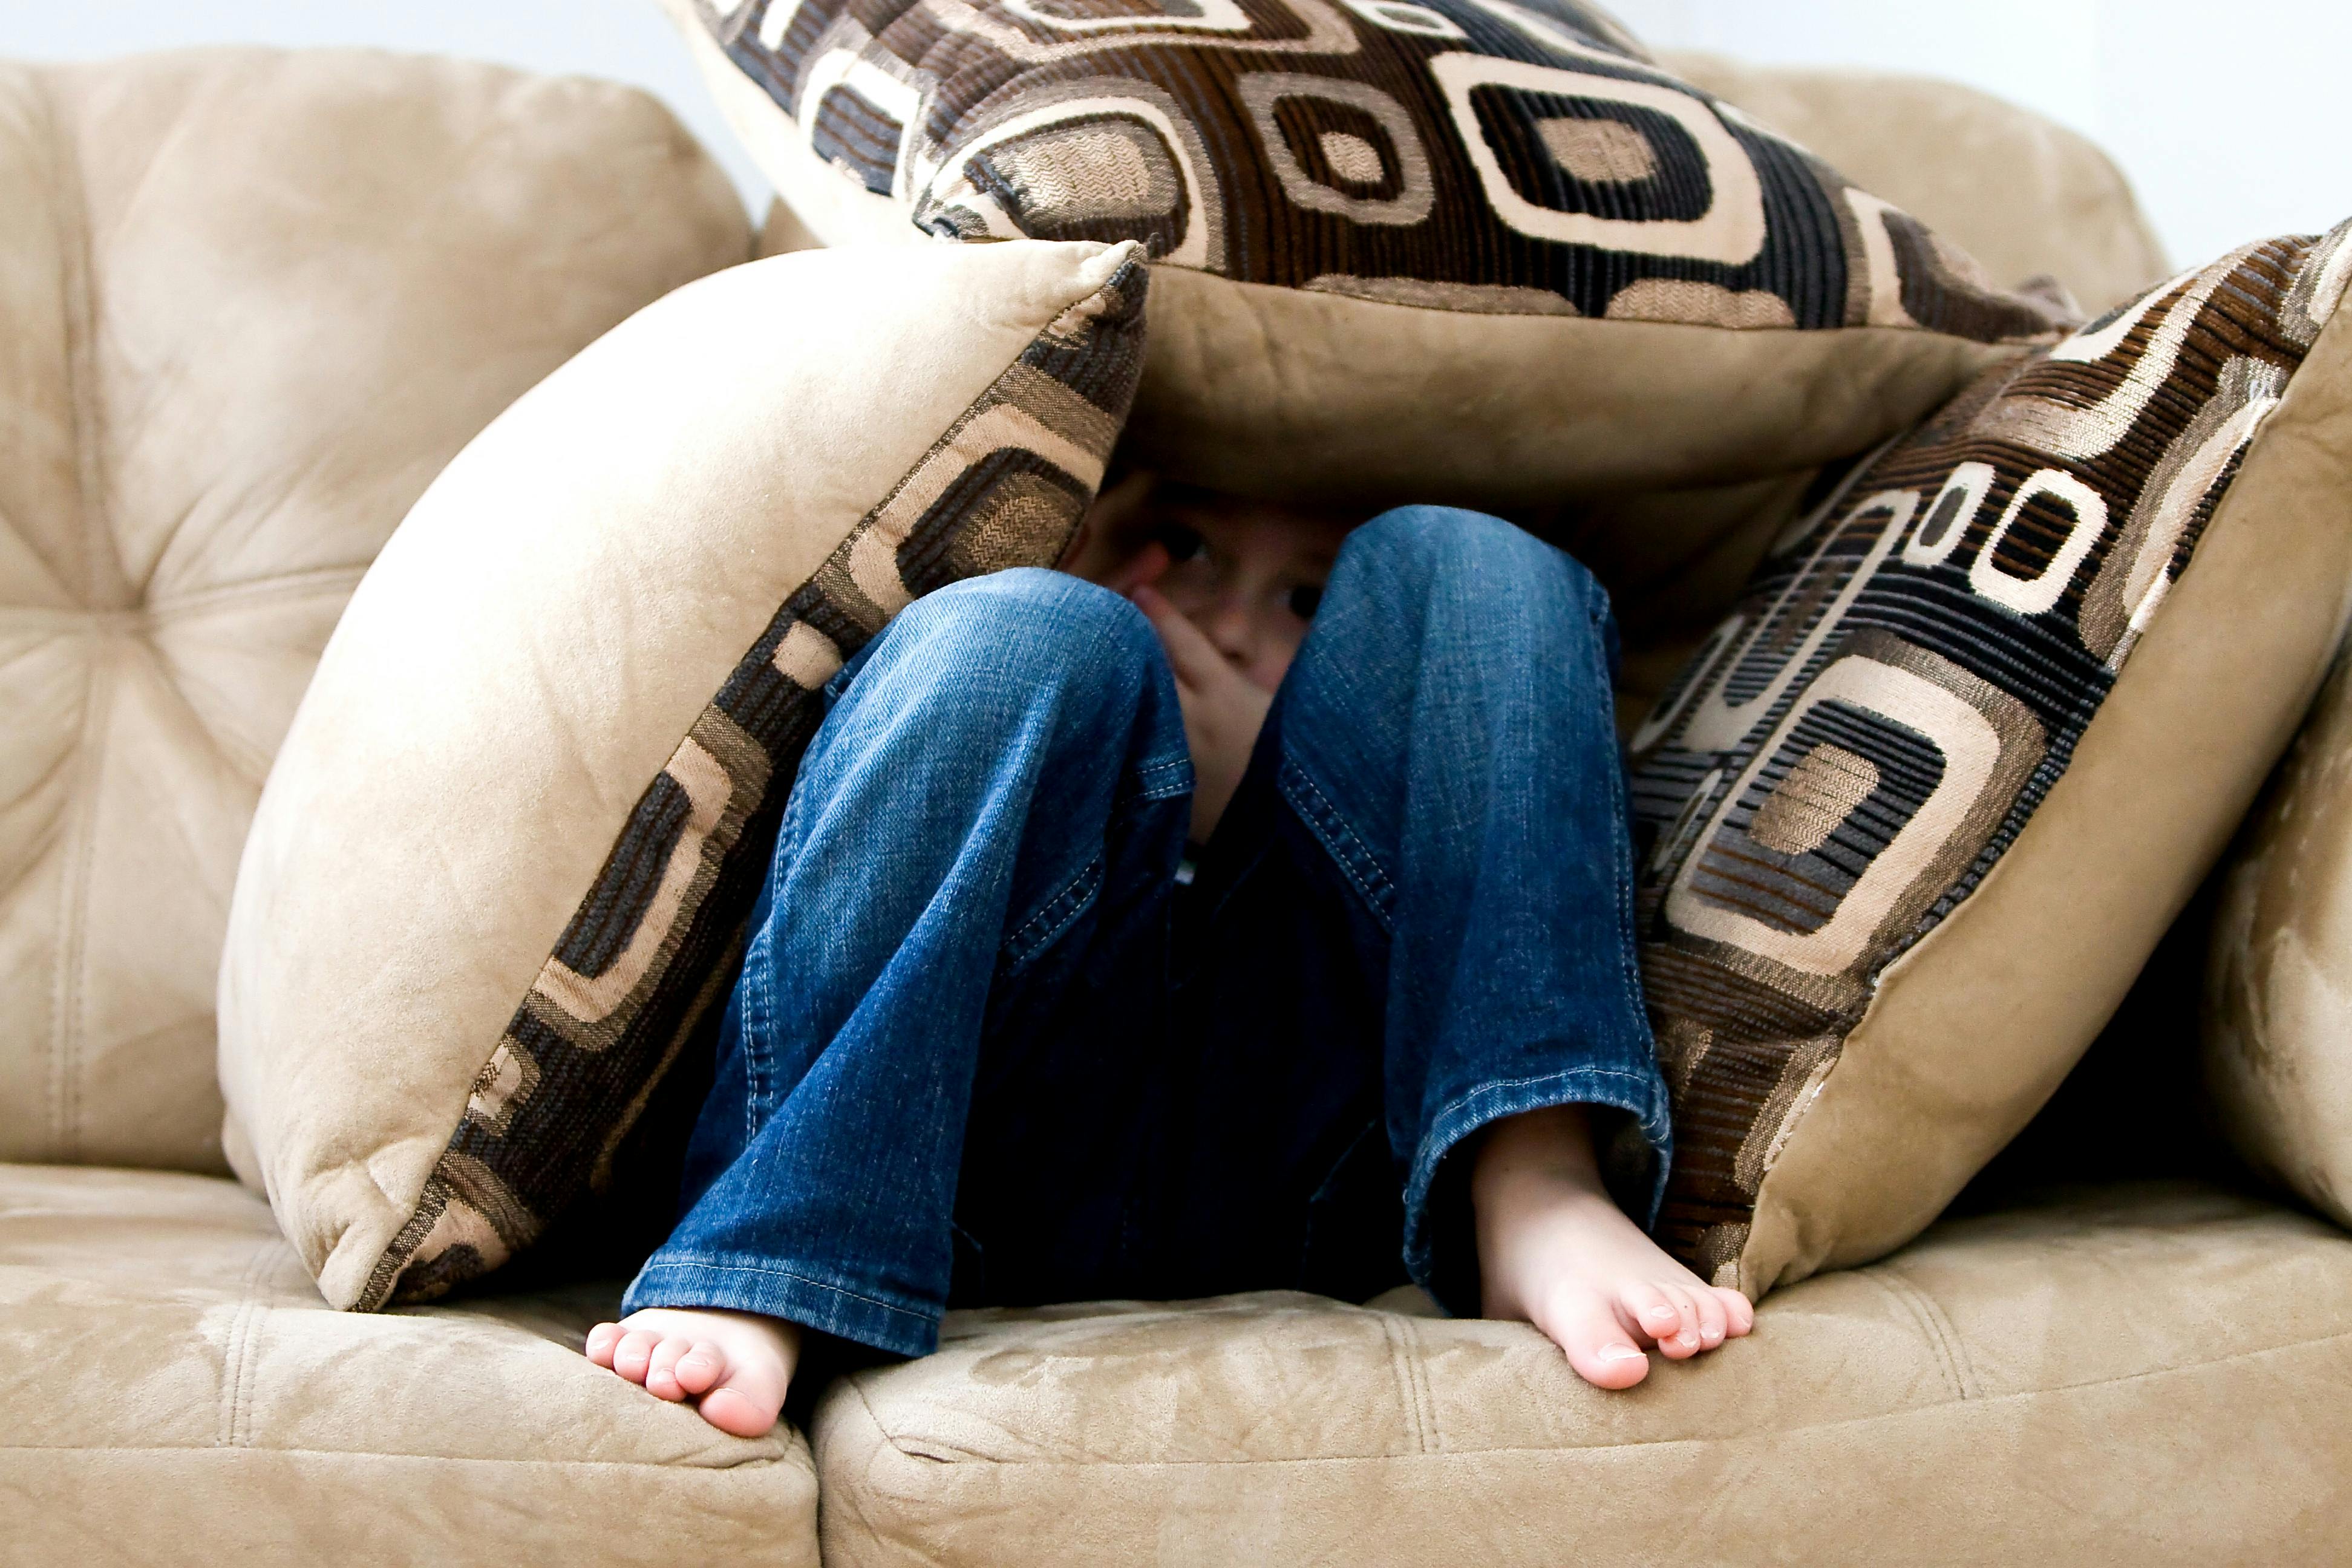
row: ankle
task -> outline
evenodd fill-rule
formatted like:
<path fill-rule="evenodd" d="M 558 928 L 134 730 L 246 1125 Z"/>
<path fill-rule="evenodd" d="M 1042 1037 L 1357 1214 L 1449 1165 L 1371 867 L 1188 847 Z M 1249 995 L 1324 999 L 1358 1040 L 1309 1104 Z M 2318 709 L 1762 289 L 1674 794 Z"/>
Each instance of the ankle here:
<path fill-rule="evenodd" d="M 1587 1194 L 1608 1201 L 1595 1153 L 1589 1118 L 1581 1105 L 1542 1108 L 1497 1121 L 1486 1129 L 1476 1148 L 1469 1184 L 1474 1208 L 1482 1211 L 1491 1206 L 1517 1207 L 1532 1200 L 1550 1205 Z"/>

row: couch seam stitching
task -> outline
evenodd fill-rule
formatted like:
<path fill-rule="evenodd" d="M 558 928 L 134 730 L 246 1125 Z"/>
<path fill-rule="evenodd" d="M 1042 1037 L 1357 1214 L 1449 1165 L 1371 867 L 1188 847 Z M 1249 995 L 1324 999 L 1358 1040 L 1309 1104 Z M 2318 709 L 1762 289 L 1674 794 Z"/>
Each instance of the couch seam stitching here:
<path fill-rule="evenodd" d="M 1410 1347 L 1402 1342 L 1397 1321 L 1384 1316 L 1381 1324 L 1384 1343 L 1389 1352 L 1391 1374 L 1401 1404 L 1410 1423 L 1415 1450 L 1424 1455 L 1431 1449 L 1421 1407 Z"/>
<path fill-rule="evenodd" d="M 1444 1453 L 1446 1446 L 1437 1412 L 1433 1390 L 1429 1380 L 1427 1357 L 1422 1353 L 1421 1331 L 1417 1319 L 1399 1313 L 1394 1319 L 1409 1349 L 1412 1352 L 1409 1363 L 1413 1377 L 1416 1396 L 1422 1414 L 1424 1452 Z"/>
<path fill-rule="evenodd" d="M 2352 1329 L 2307 1340 L 2238 1352 L 2210 1360 L 1973 1398 L 1959 1397 L 1898 1407 L 1831 1421 L 1723 1436 L 1680 1436 L 1594 1445 L 1514 1445 L 1447 1451 L 1433 1456 L 1409 1454 L 1323 1455 L 1236 1459 L 1030 1460 L 976 1458 L 969 1462 L 1009 1468 L 1026 1466 L 1052 1468 L 1203 1468 L 1231 1466 L 1288 1466 L 1404 1462 L 1425 1457 L 1475 1458 L 1512 1454 L 1573 1455 L 1781 1438 L 1915 1415 L 1956 1405 L 1993 1405 L 2011 1401 L 2079 1393 L 2200 1372 L 2272 1356 L 2306 1353 L 2316 1348 L 2352 1342 Z M 886 1431 L 886 1439 L 907 1458 L 919 1458 Z"/>
<path fill-rule="evenodd" d="M 64 336 L 63 365 L 73 423 L 75 476 L 84 578 L 79 589 L 85 604 L 95 609 L 99 596 L 100 522 L 108 543 L 113 542 L 112 519 L 106 517 L 99 466 L 100 426 L 94 386 L 96 313 L 91 238 L 86 190 L 48 80 L 42 74 L 37 93 L 48 129 L 52 187 L 63 205 L 69 206 L 72 244 L 61 247 L 60 315 Z M 79 1095 L 88 891 L 95 849 L 98 786 L 104 771 L 100 740 L 111 690 L 95 660 L 88 668 L 79 771 L 83 780 L 74 795 L 64 876 L 60 884 L 50 1091 L 53 1134 L 62 1161 L 78 1162 L 81 1144 Z M 115 576 L 122 576 L 118 552 Z"/>
<path fill-rule="evenodd" d="M 1859 1271 L 1859 1277 L 1894 1302 L 1933 1351 L 1953 1399 L 1966 1401 L 1974 1397 L 1968 1379 L 1964 1376 L 1940 1324 L 1925 1310 L 1916 1293 L 1877 1269 Z"/>
<path fill-rule="evenodd" d="M 113 610 L 79 605 L 62 609 L 26 605 L 0 605 L 0 624 L 62 633 L 120 629 L 132 633 L 151 633 L 185 619 L 247 610 L 256 604 L 355 588 L 369 569 L 362 564 L 301 568 L 254 576 L 188 595 Z"/>
<path fill-rule="evenodd" d="M 96 850 L 98 795 L 105 771 L 101 742 L 115 686 L 109 677 L 106 660 L 92 660 L 85 668 L 83 723 L 78 742 L 79 784 L 69 809 L 66 865 L 58 896 L 58 931 L 50 1091 L 53 1132 L 59 1163 L 79 1163 L 82 1142 L 79 1096 L 89 897 Z"/>
<path fill-rule="evenodd" d="M 223 1374 L 223 1385 L 214 1447 L 248 1446 L 251 1430 L 250 1411 L 245 1397 L 252 1323 L 257 1308 L 257 1287 L 267 1263 L 272 1261 L 278 1243 L 274 1237 L 258 1247 L 239 1277 L 239 1299 L 231 1321 Z"/>
<path fill-rule="evenodd" d="M 1937 1339 L 1958 1382 L 1961 1398 L 1971 1400 L 1982 1397 L 1982 1387 L 1963 1339 L 1934 1297 L 1893 1267 L 1871 1270 L 1869 1279 L 1911 1300 L 1916 1312 Z"/>

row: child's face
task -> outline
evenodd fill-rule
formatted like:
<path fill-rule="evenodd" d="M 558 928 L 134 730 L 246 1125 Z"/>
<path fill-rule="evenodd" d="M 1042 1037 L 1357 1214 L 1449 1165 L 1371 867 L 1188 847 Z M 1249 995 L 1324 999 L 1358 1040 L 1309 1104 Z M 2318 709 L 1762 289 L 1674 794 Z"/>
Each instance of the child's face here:
<path fill-rule="evenodd" d="M 1237 671 L 1267 692 L 1278 687 L 1304 637 L 1352 517 L 1220 494 L 1132 473 L 1098 500 L 1066 566 L 1124 595 L 1146 584 L 1155 588 L 1205 637 Z"/>

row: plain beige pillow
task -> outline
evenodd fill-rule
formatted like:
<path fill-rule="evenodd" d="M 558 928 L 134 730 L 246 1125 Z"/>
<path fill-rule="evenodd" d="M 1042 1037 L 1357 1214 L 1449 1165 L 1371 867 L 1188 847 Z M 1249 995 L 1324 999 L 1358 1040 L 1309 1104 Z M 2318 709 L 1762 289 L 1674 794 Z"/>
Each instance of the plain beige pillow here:
<path fill-rule="evenodd" d="M 503 1261 L 594 1184 L 704 1007 L 764 871 L 766 846 L 827 676 L 911 595 L 957 575 L 1055 560 L 1097 482 L 1140 366 L 1143 272 L 1129 246 L 1023 243 L 814 252 L 740 266 L 675 292 L 614 330 L 514 404 L 433 482 L 352 596 L 276 762 L 244 851 L 220 974 L 221 1080 L 281 1225 L 335 1305 L 368 1307 L 434 1294 Z M 976 468 L 951 508 L 933 504 Z"/>
<path fill-rule="evenodd" d="M 2253 1167 L 2346 1226 L 2352 1226 L 2352 666 L 2340 666 L 2239 837 L 2224 872 L 2208 963 L 2200 1047 L 2209 1098 L 2227 1139 Z M 2336 436 L 2341 460 L 2352 464 L 2352 429 Z"/>

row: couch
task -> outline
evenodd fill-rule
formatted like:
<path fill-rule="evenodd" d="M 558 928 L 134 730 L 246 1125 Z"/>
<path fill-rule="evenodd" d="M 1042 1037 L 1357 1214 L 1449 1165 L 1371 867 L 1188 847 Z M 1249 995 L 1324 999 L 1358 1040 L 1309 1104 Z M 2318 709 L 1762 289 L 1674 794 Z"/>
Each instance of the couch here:
<path fill-rule="evenodd" d="M 1981 1184 L 1958 1213 L 1889 1258 L 1774 1293 L 1753 1337 L 1616 1395 L 1587 1388 L 1528 1326 L 1445 1320 L 1412 1290 L 1358 1305 L 1288 1294 L 954 1314 L 935 1357 L 845 1369 L 796 1395 L 793 1426 L 742 1442 L 585 1363 L 576 1344 L 617 1300 L 617 1280 L 550 1279 L 375 1315 L 330 1311 L 256 1195 L 227 1176 L 211 1049 L 213 980 L 239 842 L 269 760 L 342 600 L 425 483 L 502 405 L 636 306 L 755 249 L 738 201 L 704 153 L 652 100 L 617 87 L 372 53 L 225 50 L 0 72 L 0 1494 L 10 1505 L 0 1560 L 22 1563 L 814 1563 L 1824 1562 L 2205 1563 L 2352 1558 L 2352 1237 L 2177 1150 L 2100 1164 L 2102 1096 L 2065 1094 L 2033 1136 L 2075 1155 Z M 2114 168 L 2080 139 L 1958 89 L 1879 80 L 1864 101 L 1840 76 L 1687 60 L 1692 77 L 1789 128 L 2007 273 L 2051 272 L 2095 310 L 2158 276 L 2163 261 Z M 2143 1007 L 2105 1058 L 2161 1064 L 2181 1013 Z"/>

